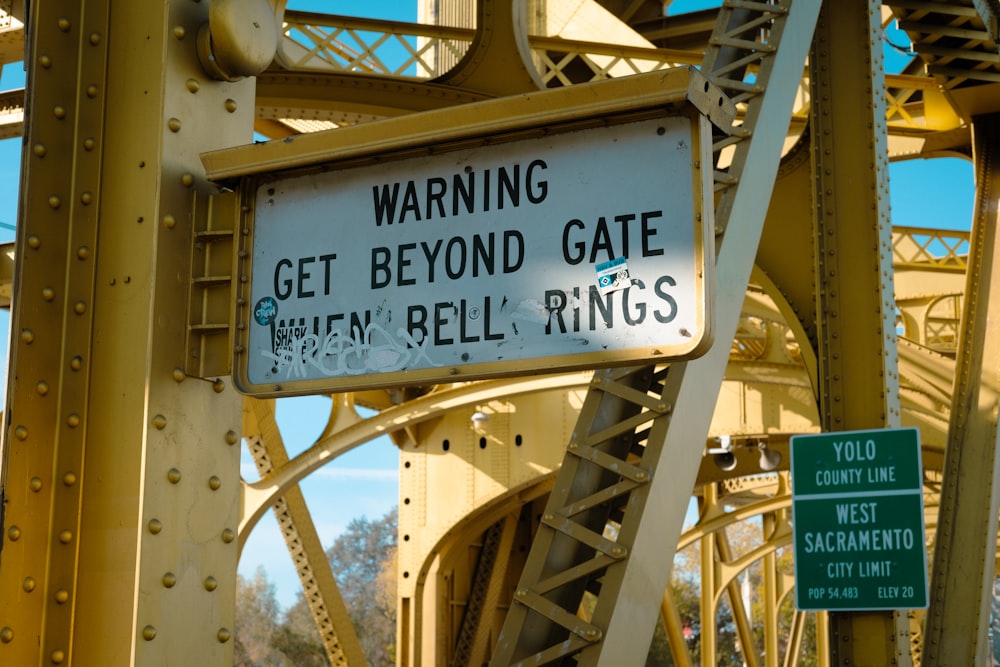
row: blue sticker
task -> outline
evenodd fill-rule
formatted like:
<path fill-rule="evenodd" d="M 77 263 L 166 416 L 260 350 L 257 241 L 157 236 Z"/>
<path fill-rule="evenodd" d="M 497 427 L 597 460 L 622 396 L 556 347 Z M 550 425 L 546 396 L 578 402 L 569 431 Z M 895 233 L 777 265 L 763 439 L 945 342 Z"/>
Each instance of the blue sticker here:
<path fill-rule="evenodd" d="M 627 263 L 624 257 L 620 257 L 615 259 L 597 264 L 595 266 L 599 291 L 602 295 L 617 290 L 623 289 L 631 285 L 631 280 L 628 268 Z"/>
<path fill-rule="evenodd" d="M 254 309 L 254 318 L 257 323 L 263 326 L 271 325 L 276 318 L 278 310 L 276 301 L 271 297 L 264 297 L 258 301 Z"/>

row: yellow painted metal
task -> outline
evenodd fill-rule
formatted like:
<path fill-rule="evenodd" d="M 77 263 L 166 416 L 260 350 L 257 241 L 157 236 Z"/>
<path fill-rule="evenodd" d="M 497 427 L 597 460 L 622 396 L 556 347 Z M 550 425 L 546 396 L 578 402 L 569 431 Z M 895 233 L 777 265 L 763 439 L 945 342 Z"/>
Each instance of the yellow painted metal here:
<path fill-rule="evenodd" d="M 518 524 L 518 513 L 515 512 L 503 518 L 485 531 L 471 580 L 470 590 L 462 614 L 461 623 L 450 662 L 453 667 L 463 667 L 467 665 L 481 665 L 486 661 L 492 641 L 495 612 L 502 594 Z"/>
<path fill-rule="evenodd" d="M 534 68 L 531 64 L 526 31 L 526 0 L 476 0 L 476 34 L 468 50 L 455 67 L 439 78 L 441 82 L 497 95 L 512 95 L 537 90 L 544 87 Z"/>
<path fill-rule="evenodd" d="M 691 667 L 692 661 L 684 634 L 683 625 L 672 593 L 669 587 L 665 590 L 660 612 L 661 617 L 669 644 L 673 661 L 677 667 Z"/>
<path fill-rule="evenodd" d="M 1000 363 L 1000 345 L 995 328 L 996 314 L 1000 308 L 1000 240 L 997 229 L 998 199 L 1000 192 L 996 166 L 998 147 L 997 116 L 976 117 L 973 128 L 977 191 L 969 254 L 969 262 L 948 439 L 933 562 L 930 605 L 927 614 L 923 664 L 934 667 L 950 664 L 988 665 L 991 661 L 992 647 L 988 637 L 995 572 L 997 518 L 1000 507 L 1000 459 L 997 455 L 998 441 L 997 410 L 1000 397 L 997 374 Z"/>
<path fill-rule="evenodd" d="M 872 93 L 884 87 L 881 46 L 880 3 L 861 0 L 824 4 L 810 58 L 814 105 L 811 111 L 814 173 L 818 355 L 820 362 L 820 416 L 824 431 L 900 426 L 899 387 L 892 284 L 892 250 L 888 200 L 888 174 L 884 98 Z M 899 641 L 910 633 L 906 616 L 890 612 L 831 614 L 832 663 L 862 666 L 911 664 L 909 641 Z"/>
<path fill-rule="evenodd" d="M 87 30 L 106 37 L 109 17 L 100 3 L 90 3 L 75 14 L 76 26 L 53 5 L 39 8 L 31 53 L 42 58 L 38 43 L 49 45 L 44 52 L 52 63 L 63 62 L 63 67 L 40 69 L 32 93 L 37 120 L 28 138 L 32 156 L 22 186 L 22 221 L 15 271 L 18 288 L 11 327 L 18 333 L 11 350 L 13 372 L 9 376 L 6 415 L 19 414 L 5 429 L 2 483 L 6 502 L 3 559 L 0 563 L 0 621 L 4 640 L 0 645 L 0 659 L 11 664 L 38 664 L 53 659 L 65 660 L 73 650 L 74 608 L 80 604 L 80 566 L 85 434 L 89 429 L 86 369 L 90 368 L 96 270 L 91 252 L 97 240 L 101 152 L 75 153 L 79 135 L 91 137 L 96 147 L 103 138 L 104 98 L 95 96 L 78 108 L 77 100 L 84 99 L 76 70 L 86 68 L 86 76 L 98 91 L 105 88 L 106 45 L 96 44 L 81 54 Z M 66 352 L 78 359 L 81 372 L 73 373 Z M 71 263 L 74 252 L 80 261 Z"/>
<path fill-rule="evenodd" d="M 669 566 L 659 571 L 650 559 L 670 560 L 672 545 L 662 537 L 680 529 L 679 493 L 686 494 L 685 471 L 690 469 L 692 482 L 697 463 L 687 442 L 708 430 L 710 419 L 704 398 L 717 392 L 730 349 L 717 345 L 702 359 L 673 365 L 662 379 L 643 376 L 652 370 L 631 369 L 612 374 L 599 373 L 585 405 L 538 533 L 493 660 L 498 665 L 529 659 L 544 664 L 578 652 L 580 664 L 639 663 L 646 637 L 644 618 L 651 579 L 665 589 Z M 799 3 L 739 8 L 719 20 L 714 42 L 720 49 L 705 65 L 718 85 L 751 104 L 746 127 L 734 139 L 716 143 L 717 149 L 751 135 L 758 141 L 739 144 L 731 174 L 720 176 L 722 184 L 740 183 L 724 194 L 717 208 L 718 228 L 725 230 L 732 211 L 740 211 L 739 222 L 724 240 L 718 263 L 720 275 L 725 274 L 718 302 L 721 336 L 728 341 L 737 324 L 739 308 L 756 247 L 784 133 L 794 91 L 788 85 L 787 71 L 798 71 L 805 59 L 805 43 L 792 39 L 783 52 L 778 46 L 785 29 L 810 32 L 819 6 Z M 584 584 L 601 576 L 600 592 L 591 624 L 569 616 Z M 611 510 L 620 526 L 614 546 L 598 543 L 591 535 L 609 519 Z M 651 466 L 636 485 L 637 474 L 617 460 L 630 448 L 636 464 Z M 747 41 L 740 37 L 766 24 L 771 28 L 766 45 Z M 740 72 L 750 63 L 761 63 L 755 86 L 744 83 Z M 614 508 L 597 511 L 597 499 L 628 492 L 628 504 L 618 496 Z M 616 470 L 626 488 L 611 489 L 615 476 L 600 469 Z M 658 406 L 636 397 L 641 391 L 660 399 Z M 739 300 L 727 290 L 739 283 Z M 670 411 L 684 415 L 683 419 L 670 419 Z M 660 511 L 642 512 L 647 504 Z M 668 468 L 674 486 L 668 487 Z"/>
<path fill-rule="evenodd" d="M 273 504 L 273 510 L 301 584 L 306 602 L 310 610 L 331 665 L 338 667 L 365 665 L 365 657 L 320 539 L 300 487 L 294 486 Z M 261 478 L 270 474 L 273 469 L 287 464 L 289 459 L 274 415 L 274 402 L 245 398 L 243 404 L 243 433 Z"/>
<path fill-rule="evenodd" d="M 515 512 L 552 486 L 546 476 L 558 466 L 561 452 L 551 444 L 569 436 L 581 399 L 579 385 L 570 389 L 519 396 L 496 390 L 417 428 L 418 443 L 403 445 L 400 460 L 400 526 L 405 526 L 399 544 L 399 596 L 413 605 L 418 613 L 407 634 L 413 638 L 412 646 L 400 647 L 400 665 L 445 665 L 458 638 L 457 625 L 437 606 L 442 595 L 462 585 L 455 570 L 467 569 L 469 559 L 463 550 L 465 542 L 451 543 L 479 535 L 512 511 L 509 504 L 513 499 Z M 490 644 L 494 643 L 499 622 L 495 605 L 478 621 L 481 631 L 489 630 Z M 509 554 L 511 564 L 506 571 L 520 571 L 526 550 Z M 503 606 L 509 603 L 509 580 L 504 584 L 500 599 Z M 473 524 L 462 528 L 464 520 Z"/>
<path fill-rule="evenodd" d="M 429 422 L 450 412 L 462 410 L 474 411 L 475 406 L 501 400 L 494 409 L 503 410 L 503 399 L 513 400 L 522 395 L 539 393 L 552 390 L 572 391 L 589 383 L 589 374 L 577 373 L 460 384 L 442 389 L 414 399 L 320 438 L 315 444 L 267 477 L 253 484 L 244 483 L 240 527 L 241 545 L 260 516 L 282 495 L 304 477 L 342 453 L 378 436 L 406 428 L 418 430 L 424 422 Z M 534 468 L 515 468 L 516 480 L 511 486 L 515 486 L 521 482 L 534 481 L 534 476 L 527 473 Z M 538 415 L 524 408 L 521 415 Z M 539 405 L 541 400 L 536 398 L 530 405 Z"/>
<path fill-rule="evenodd" d="M 108 71 L 108 83 L 92 77 L 77 84 L 76 69 L 90 75 L 92 60 L 80 68 L 59 66 L 67 56 L 86 58 L 109 45 L 107 39 L 92 45 L 89 32 L 77 29 L 79 16 L 91 20 L 106 4 L 57 4 L 41 0 L 38 16 L 40 39 L 77 39 L 78 48 L 49 48 L 48 58 L 58 66 L 44 73 L 33 60 L 34 78 L 54 77 L 33 105 L 39 111 L 27 144 L 30 160 L 49 169 L 32 168 L 24 192 L 18 295 L 24 305 L 16 306 L 11 401 L 7 414 L 14 416 L 5 444 L 7 509 L 0 574 L 0 663 L 24 646 L 22 627 L 38 627 L 45 643 L 37 658 L 51 662 L 54 643 L 70 636 L 78 664 L 108 664 L 108 652 L 134 651 L 146 663 L 178 659 L 190 664 L 210 664 L 227 650 L 218 633 L 203 642 L 204 624 L 231 614 L 227 592 L 220 607 L 191 609 L 191 600 L 219 600 L 233 571 L 234 510 L 235 460 L 229 443 L 239 429 L 231 391 L 214 377 L 224 373 L 203 352 L 191 366 L 192 345 L 181 345 L 185 332 L 210 323 L 220 330 L 219 303 L 227 298 L 202 293 L 204 308 L 187 299 L 186 278 L 221 278 L 226 249 L 220 232 L 212 252 L 200 257 L 197 233 L 211 231 L 209 222 L 226 218 L 208 213 L 210 207 L 231 205 L 202 180 L 194 155 L 205 147 L 247 142 L 251 102 L 245 87 L 211 83 L 197 68 L 192 38 L 206 18 L 205 4 L 170 2 L 169 14 L 125 8 L 113 21 L 121 48 Z M 420 524 L 434 510 L 414 507 L 408 519 L 421 544 L 410 552 L 410 588 L 400 604 L 401 647 L 409 647 L 416 631 L 421 652 L 408 654 L 411 665 L 423 655 L 439 661 L 448 650 L 431 630 L 453 623 L 434 618 L 446 576 L 472 570 L 458 567 L 460 546 L 486 531 L 483 522 L 535 498 L 564 441 L 540 426 L 552 418 L 545 409 L 529 418 L 524 406 L 579 402 L 579 395 L 564 393 L 580 384 L 580 379 L 546 379 L 552 397 L 525 396 L 513 403 L 532 424 L 521 433 L 540 447 L 519 459 L 517 483 L 505 479 L 504 457 L 495 457 L 494 428 L 510 416 L 490 421 L 484 431 L 490 456 L 470 456 L 458 467 L 432 448 L 444 425 L 466 438 L 470 411 L 506 398 L 505 392 L 527 386 L 516 380 L 439 390 L 390 408 L 370 421 L 333 424 L 317 446 L 247 490 L 243 536 L 254 518 L 305 475 L 336 454 L 381 432 L 397 431 L 408 444 L 400 465 L 410 499 L 426 492 L 421 485 L 449 474 L 471 480 L 472 498 L 437 525 Z M 801 179 L 809 165 L 792 169 L 792 155 L 776 185 L 782 196 L 774 200 L 760 250 L 769 252 L 761 285 L 788 322 L 778 323 L 751 298 L 729 356 L 727 408 L 716 411 L 714 429 L 757 437 L 756 431 L 806 418 L 795 411 L 809 403 L 810 352 L 803 342 L 816 336 L 816 310 L 810 281 L 798 278 L 812 270 L 809 258 L 812 239 L 806 220 L 814 203 Z M 262 76 L 268 113 L 277 116 L 281 108 L 320 106 L 315 100 L 342 86 L 353 107 L 342 113 L 334 101 L 315 113 L 363 118 L 376 95 L 387 113 L 483 99 L 481 91 L 448 90 L 439 84 L 419 88 L 377 76 L 304 79 L 300 74 L 271 72 Z M 906 75 L 886 82 L 890 130 L 923 142 L 921 151 L 965 150 L 969 131 L 955 125 L 954 99 L 962 109 L 990 109 L 997 97 L 984 86 L 962 85 L 942 95 L 930 79 Z M 962 332 L 957 320 L 964 288 L 951 289 L 944 274 L 929 278 L 933 261 L 903 261 L 898 254 L 909 247 L 919 260 L 921 240 L 911 247 L 915 234 L 893 236 L 897 262 L 897 293 L 907 300 L 899 306 L 911 320 L 919 342 L 949 353 L 945 343 Z M 940 466 L 955 363 L 950 358 L 910 343 L 899 345 L 903 420 L 919 420 L 925 433 L 925 464 Z M 163 546 L 188 513 L 198 516 L 189 539 L 180 546 Z M 136 563 L 108 573 L 101 558 L 104 552 L 121 553 L 135 552 Z M 99 514 L 83 512 L 78 532 L 61 526 L 78 508 L 102 507 Z M 193 484 L 194 471 L 215 467 L 227 471 L 204 484 Z M 739 473 L 748 472 L 756 450 L 748 445 L 738 449 Z M 701 464 L 700 479 L 725 480 L 708 458 Z M 106 122 L 88 108 L 90 98 L 110 106 Z M 514 545 L 524 545 L 531 521 L 523 518 Z M 209 594 L 202 574 L 211 570 L 219 590 Z M 88 178 L 99 173 L 107 188 L 89 189 Z M 769 411 L 777 404 L 797 406 L 784 417 Z M 59 538 L 78 533 L 79 545 L 65 548 Z M 66 477 L 64 465 L 76 459 L 82 471 Z M 47 114 L 57 103 L 69 112 L 61 120 Z M 138 284 L 148 287 L 145 304 L 135 303 Z M 769 439 L 780 448 L 787 429 L 780 428 Z M 89 311 L 85 297 L 68 297 L 67 290 L 94 295 Z M 582 54 L 594 46 L 564 43 L 564 47 Z M 206 119 L 201 131 L 192 131 L 191 115 Z M 191 647 L 176 649 L 171 638 L 183 635 Z M 213 199 L 189 197 L 188 183 Z M 954 594 L 953 603 L 970 607 L 967 594 Z M 799 341 L 793 345 L 778 344 L 791 331 Z M 698 526 L 701 535 L 721 525 L 711 522 Z M 125 37 L 150 34 L 150 45 Z M 949 252 L 948 262 L 962 263 L 961 252 Z M 31 569 L 43 571 L 29 583 L 23 575 Z M 105 169 L 95 168 L 89 154 L 105 162 Z M 60 208 L 53 209 L 49 196 L 56 192 Z M 78 615 L 66 629 L 69 607 Z M 84 405 L 84 413 L 65 411 L 73 405 Z M 74 103 L 68 105 L 56 99 L 61 92 Z M 84 301 L 84 314 L 76 314 L 77 301 Z M 913 275 L 901 280 L 903 263 Z M 635 8 L 617 4 L 623 16 Z M 94 325 L 75 326 L 93 315 Z M 87 98 L 92 83 L 101 93 Z M 441 505 L 454 499 L 441 491 Z M 925 286 L 937 279 L 937 294 Z M 101 214 L 90 214 L 88 207 L 100 206 Z M 159 525 L 160 533 L 153 537 L 148 528 Z M 171 559 L 185 568 L 162 565 Z M 95 127 L 90 135 L 76 127 Z M 845 132 L 836 137 L 868 136 Z M 798 310 L 802 326 L 790 315 Z M 133 500 L 141 497 L 142 515 Z M 444 416 L 456 409 L 452 423 Z M 190 622 L 176 618 L 190 612 Z M 819 633 L 821 652 L 827 639 Z M 937 515 L 929 504 L 929 521 Z M 781 507 L 773 498 L 766 507 Z M 147 622 L 159 613 L 162 622 Z M 80 241 L 89 233 L 95 242 Z M 90 205 L 81 200 L 90 191 Z"/>
<path fill-rule="evenodd" d="M 343 93 L 358 89 L 360 72 L 426 81 L 440 74 L 438 53 L 464 55 L 477 32 L 471 29 L 448 26 L 435 26 L 296 12 L 285 13 L 284 35 L 278 57 L 285 71 L 263 76 L 260 88 L 269 89 L 272 79 L 290 87 L 297 78 L 291 72 L 307 73 L 317 90 L 334 85 Z M 681 64 L 700 64 L 706 44 L 691 49 L 657 48 L 643 38 L 618 44 L 612 35 L 600 34 L 601 41 L 586 41 L 532 33 L 526 37 L 538 75 L 545 86 L 562 85 L 660 69 Z M 886 78 L 887 118 L 890 131 L 890 156 L 897 158 L 958 152 L 969 143 L 968 126 L 932 77 L 893 73 Z M 399 45 L 411 54 L 403 66 L 391 66 L 380 53 L 388 45 Z M 395 95 L 403 104 L 438 98 L 444 105 L 443 91 L 429 89 L 425 94 L 405 95 L 401 89 Z M 808 116 L 808 94 L 794 114 L 793 129 L 800 132 Z M 369 92 L 369 113 L 398 114 L 387 106 L 378 104 Z M 323 93 L 308 93 L 301 84 L 297 100 L 311 95 L 322 99 Z M 311 105 L 316 108 L 331 104 L 317 98 Z M 393 84 L 385 81 L 378 89 L 383 92 Z M 331 79 L 317 80 L 316 73 L 323 73 Z M 669 25 L 680 24 L 681 17 L 674 17 Z M 281 113 L 295 114 L 286 104 Z M 353 77 L 339 78 L 345 72 L 353 72 Z M 360 109 L 360 103 L 352 101 L 351 108 Z M 671 27 L 666 30 L 676 32 L 684 28 Z M 620 35 L 622 24 L 614 26 Z M 344 107 L 343 96 L 336 103 Z M 696 42 L 707 38 L 707 31 Z M 659 32 L 647 32 L 651 38 Z"/>
<path fill-rule="evenodd" d="M 225 193 L 208 197 L 196 194 L 192 219 L 194 227 L 190 264 L 190 294 L 187 313 L 185 373 L 196 378 L 213 379 L 231 374 L 233 335 L 231 322 L 233 310 L 233 263 L 239 219 L 239 197 L 234 193 Z"/>
<path fill-rule="evenodd" d="M 572 123 L 580 127 L 602 123 L 607 116 L 684 106 L 688 101 L 721 126 L 729 126 L 735 115 L 735 109 L 715 87 L 706 84 L 704 77 L 694 68 L 676 68 L 665 72 L 597 82 L 590 85 L 511 96 L 454 109 L 438 109 L 394 119 L 296 137 L 292 140 L 268 142 L 204 154 L 202 158 L 210 180 L 225 181 L 249 175 L 365 159 L 381 159 L 404 152 L 409 155 L 469 142 L 531 136 L 543 132 L 547 126 Z"/>
<path fill-rule="evenodd" d="M 197 151 L 249 141 L 253 114 L 253 83 L 215 84 L 198 68 L 193 35 L 207 18 L 205 6 L 188 2 L 112 4 L 104 0 L 73 2 L 40 0 L 32 5 L 29 81 L 31 118 L 20 214 L 14 324 L 20 336 L 12 352 L 7 414 L 18 414 L 5 441 L 6 526 L 21 526 L 15 542 L 7 538 L 0 569 L 0 636 L 0 662 L 13 665 L 48 664 L 115 665 L 222 664 L 231 659 L 237 550 L 239 397 L 222 381 L 204 382 L 185 377 L 188 280 L 193 235 L 194 191 L 215 191 L 204 179 Z"/>

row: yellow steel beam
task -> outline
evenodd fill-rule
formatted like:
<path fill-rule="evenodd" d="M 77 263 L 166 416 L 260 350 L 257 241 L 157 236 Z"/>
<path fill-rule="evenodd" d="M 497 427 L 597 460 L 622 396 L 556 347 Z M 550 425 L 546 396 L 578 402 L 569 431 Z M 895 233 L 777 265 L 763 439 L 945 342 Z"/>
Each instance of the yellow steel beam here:
<path fill-rule="evenodd" d="M 30 126 L 21 196 L 12 358 L 6 415 L 12 415 L 4 445 L 7 530 L 0 568 L 0 663 L 12 665 L 51 664 L 108 665 L 224 664 L 232 659 L 239 492 L 239 397 L 222 382 L 202 382 L 184 375 L 187 284 L 193 239 L 194 191 L 213 192 L 198 161 L 197 149 L 249 142 L 253 116 L 253 82 L 213 83 L 199 68 L 195 35 L 208 18 L 208 4 L 173 0 L 157 3 L 113 3 L 107 0 L 40 0 L 32 3 L 29 60 Z"/>
<path fill-rule="evenodd" d="M 995 331 L 995 318 L 1000 309 L 1000 238 L 998 234 L 998 202 L 1000 187 L 996 165 L 1000 143 L 996 115 L 975 118 L 973 128 L 977 192 L 958 356 L 940 507 L 924 645 L 924 665 L 931 667 L 951 664 L 988 665 L 992 656 L 988 635 L 994 576 L 998 511 L 1000 507 L 1000 465 L 997 414 L 1000 386 L 997 381 L 1000 364 L 1000 341 Z"/>
<path fill-rule="evenodd" d="M 718 48 L 703 66 L 717 85 L 750 103 L 746 123 L 737 137 L 737 152 L 724 183 L 739 183 L 725 192 L 716 207 L 717 229 L 726 233 L 717 263 L 720 289 L 717 301 L 719 339 L 723 341 L 698 360 L 672 365 L 662 381 L 647 369 L 629 369 L 596 375 L 533 546 L 518 588 L 517 604 L 512 607 L 499 640 L 492 664 L 505 665 L 528 659 L 544 664 L 578 652 L 580 665 L 639 663 L 651 635 L 654 610 L 668 579 L 669 568 L 661 568 L 674 554 L 670 535 L 679 533 L 685 498 L 701 457 L 689 447 L 691 440 L 705 437 L 712 417 L 704 398 L 718 392 L 750 273 L 792 105 L 798 75 L 804 63 L 807 39 L 814 25 L 818 4 L 800 1 L 765 5 L 731 5 L 712 40 Z M 591 535 L 600 533 L 602 510 L 589 503 L 609 492 L 616 478 L 629 494 L 627 506 L 619 496 L 615 510 L 620 527 L 615 544 L 589 550 Z M 585 623 L 571 616 L 587 578 L 602 579 L 592 622 Z M 632 446 L 633 462 L 621 462 L 620 477 L 602 471 Z M 749 64 L 761 64 L 754 84 L 745 82 L 743 73 Z M 744 40 L 763 26 L 769 27 L 764 41 Z M 630 430 L 648 425 L 648 430 L 634 435 Z"/>
<path fill-rule="evenodd" d="M 567 389 L 588 385 L 591 374 L 575 373 L 571 374 L 517 378 L 460 384 L 425 395 L 394 407 L 383 410 L 379 414 L 325 436 L 286 465 L 275 470 L 273 474 L 253 484 L 244 483 L 240 535 L 241 544 L 262 514 L 282 495 L 300 480 L 340 454 L 380 435 L 413 426 L 461 407 L 487 402 L 498 395 L 515 396 L 557 389 Z"/>
<path fill-rule="evenodd" d="M 899 387 L 892 286 L 892 250 L 888 200 L 888 166 L 884 97 L 873 93 L 885 87 L 881 47 L 880 3 L 870 0 L 847 0 L 824 4 L 810 57 L 812 86 L 811 139 L 813 144 L 816 252 L 815 271 L 821 426 L 826 431 L 900 426 Z M 831 613 L 832 663 L 863 667 L 892 664 L 910 665 L 909 630 L 905 615 L 892 612 Z"/>
<path fill-rule="evenodd" d="M 534 91 L 544 87 L 534 68 L 530 63 L 530 54 L 524 20 L 526 13 L 527 0 L 476 0 L 476 34 L 468 50 L 456 66 L 438 79 L 442 82 L 495 95 L 510 95 Z"/>

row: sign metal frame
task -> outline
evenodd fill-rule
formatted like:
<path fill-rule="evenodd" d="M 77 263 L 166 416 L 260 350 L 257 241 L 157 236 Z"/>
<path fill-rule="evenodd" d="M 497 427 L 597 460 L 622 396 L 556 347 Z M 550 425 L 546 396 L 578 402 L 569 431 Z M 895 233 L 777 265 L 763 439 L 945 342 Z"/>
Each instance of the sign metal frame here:
<path fill-rule="evenodd" d="M 724 122 L 731 103 L 694 69 L 680 68 L 672 71 L 629 77 L 632 81 L 617 80 L 540 93 L 506 101 L 496 100 L 474 104 L 460 116 L 471 120 L 442 132 L 447 140 L 433 143 L 428 135 L 422 144 L 412 137 L 413 117 L 407 117 L 334 130 L 336 145 L 325 150 L 316 150 L 314 137 L 304 142 L 304 160 L 275 159 L 273 141 L 263 145 L 271 158 L 257 162 L 253 172 L 243 176 L 240 183 L 241 211 L 235 302 L 234 384 L 241 392 L 256 396 L 286 396 L 467 380 L 673 360 L 698 356 L 708 349 L 712 341 L 712 309 L 710 305 L 714 267 L 714 245 L 710 116 Z M 695 318 L 680 328 L 674 339 L 649 341 L 618 348 L 599 342 L 592 351 L 547 351 L 541 355 L 485 359 L 478 347 L 473 354 L 459 353 L 443 362 L 398 368 L 393 365 L 400 356 L 400 350 L 375 350 L 387 358 L 387 371 L 355 368 L 331 376 L 325 366 L 319 370 L 326 374 L 317 377 L 314 359 L 300 354 L 308 337 L 313 350 L 330 343 L 330 325 L 324 328 L 314 316 L 312 328 L 305 318 L 281 320 L 281 304 L 273 292 L 287 299 L 285 287 L 296 282 L 297 294 L 314 294 L 322 284 L 324 297 L 330 293 L 334 260 L 317 252 L 304 259 L 274 260 L 259 243 L 283 244 L 282 233 L 272 230 L 269 237 L 259 228 L 262 207 L 273 203 L 279 189 L 303 186 L 305 190 L 321 190 L 319 184 L 347 179 L 353 174 L 386 172 L 398 183 L 411 168 L 419 170 L 426 164 L 440 164 L 442 158 L 460 163 L 471 155 L 512 154 L 523 174 L 530 166 L 526 158 L 517 157 L 520 149 L 561 151 L 560 142 L 580 146 L 579 137 L 636 143 L 627 133 L 642 129 L 675 139 L 688 156 L 693 273 L 693 289 L 697 299 Z M 632 289 L 632 295 L 653 293 L 654 284 L 647 286 L 626 274 L 632 267 L 645 268 L 648 279 L 651 259 L 642 267 L 638 258 L 613 257 L 610 249 L 586 268 L 601 292 Z M 631 235 L 633 251 L 646 260 L 648 240 L 656 234 L 636 212 L 631 233 L 615 229 L 615 234 Z M 423 320 L 423 329 L 414 332 L 410 313 L 409 329 L 394 329 L 409 341 L 404 351 L 419 359 L 422 342 L 430 340 L 431 320 Z M 401 256 L 378 265 L 378 279 L 396 280 L 412 292 L 419 288 L 402 279 L 404 260 Z M 349 289 L 357 293 L 369 286 L 376 287 L 376 258 L 372 250 L 371 272 Z M 581 87 L 601 92 L 599 105 L 572 105 L 581 98 Z M 368 329 L 349 328 L 362 320 L 337 315 L 349 336 L 372 335 Z M 547 302 L 540 299 L 534 304 L 542 317 L 551 317 L 551 310 L 561 304 L 546 295 Z M 270 373 L 251 355 L 268 355 L 276 360 Z M 563 256 L 567 258 L 565 221 L 560 221 L 557 233 L 563 234 Z M 523 187 L 530 199 L 532 186 L 539 197 L 540 183 L 524 182 Z M 461 317 L 468 319 L 473 306 L 462 301 Z M 373 144 L 370 137 L 381 123 L 381 140 Z M 258 166 L 266 162 L 284 167 L 271 172 Z M 352 129 L 360 142 L 370 141 L 366 150 L 351 140 Z M 541 279 L 546 267 L 536 264 L 530 268 Z M 499 245 L 511 240 L 498 234 L 489 240 Z M 270 343 L 262 343 L 264 328 L 270 327 Z M 214 156 L 202 156 L 211 173 Z M 412 251 L 405 264 L 409 272 L 409 259 L 419 259 L 419 254 Z M 416 115 L 448 117 L 442 111 Z M 352 234 L 346 220 L 339 233 Z M 397 247 L 411 251 L 416 240 Z M 476 335 L 488 338 L 489 324 Z M 526 241 L 522 237 L 520 251 L 524 257 Z M 454 297 L 456 317 L 459 313 L 459 299 Z M 659 282 L 655 287 L 660 298 L 664 298 Z M 667 211 L 670 201 L 663 201 L 659 206 Z M 287 344 L 289 330 L 293 332 L 292 344 Z M 411 215 L 408 230 L 416 229 Z M 506 258 L 501 261 L 514 265 L 515 259 Z M 402 232 L 405 226 L 397 224 L 394 231 Z M 573 298 L 568 290 L 563 293 L 566 300 Z M 372 187 L 362 196 L 373 197 Z M 426 292 L 438 288 L 424 284 Z M 358 366 L 372 365 L 369 358 Z M 677 127 L 688 128 L 677 136 Z M 397 206 L 404 206 L 402 192 Z M 371 248 L 363 247 L 358 252 L 367 253 Z M 303 276 L 312 281 L 304 287 Z M 420 218 L 416 206 L 409 208 Z M 635 251 L 641 240 L 642 253 Z M 479 239 L 481 252 L 486 241 Z M 377 207 L 378 190 L 373 190 Z"/>

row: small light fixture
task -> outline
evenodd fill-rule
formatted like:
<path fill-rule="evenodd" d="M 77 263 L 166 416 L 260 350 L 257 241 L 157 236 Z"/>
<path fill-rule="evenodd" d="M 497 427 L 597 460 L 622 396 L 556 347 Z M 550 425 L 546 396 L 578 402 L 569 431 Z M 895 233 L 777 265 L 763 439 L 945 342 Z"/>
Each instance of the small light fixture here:
<path fill-rule="evenodd" d="M 481 428 L 485 422 L 489 421 L 490 417 L 483 412 L 477 410 L 472 414 L 471 419 L 474 428 Z"/>
<path fill-rule="evenodd" d="M 733 451 L 733 444 L 730 435 L 724 434 L 715 438 L 720 446 L 706 449 L 706 453 L 713 456 L 713 461 L 717 467 L 724 471 L 730 471 L 736 468 L 737 463 L 735 455 Z"/>
<path fill-rule="evenodd" d="M 759 466 L 763 471 L 770 472 L 776 470 L 781 463 L 782 459 L 781 453 L 775 450 L 768 448 L 765 442 L 761 441 L 756 444 L 760 452 Z"/>

